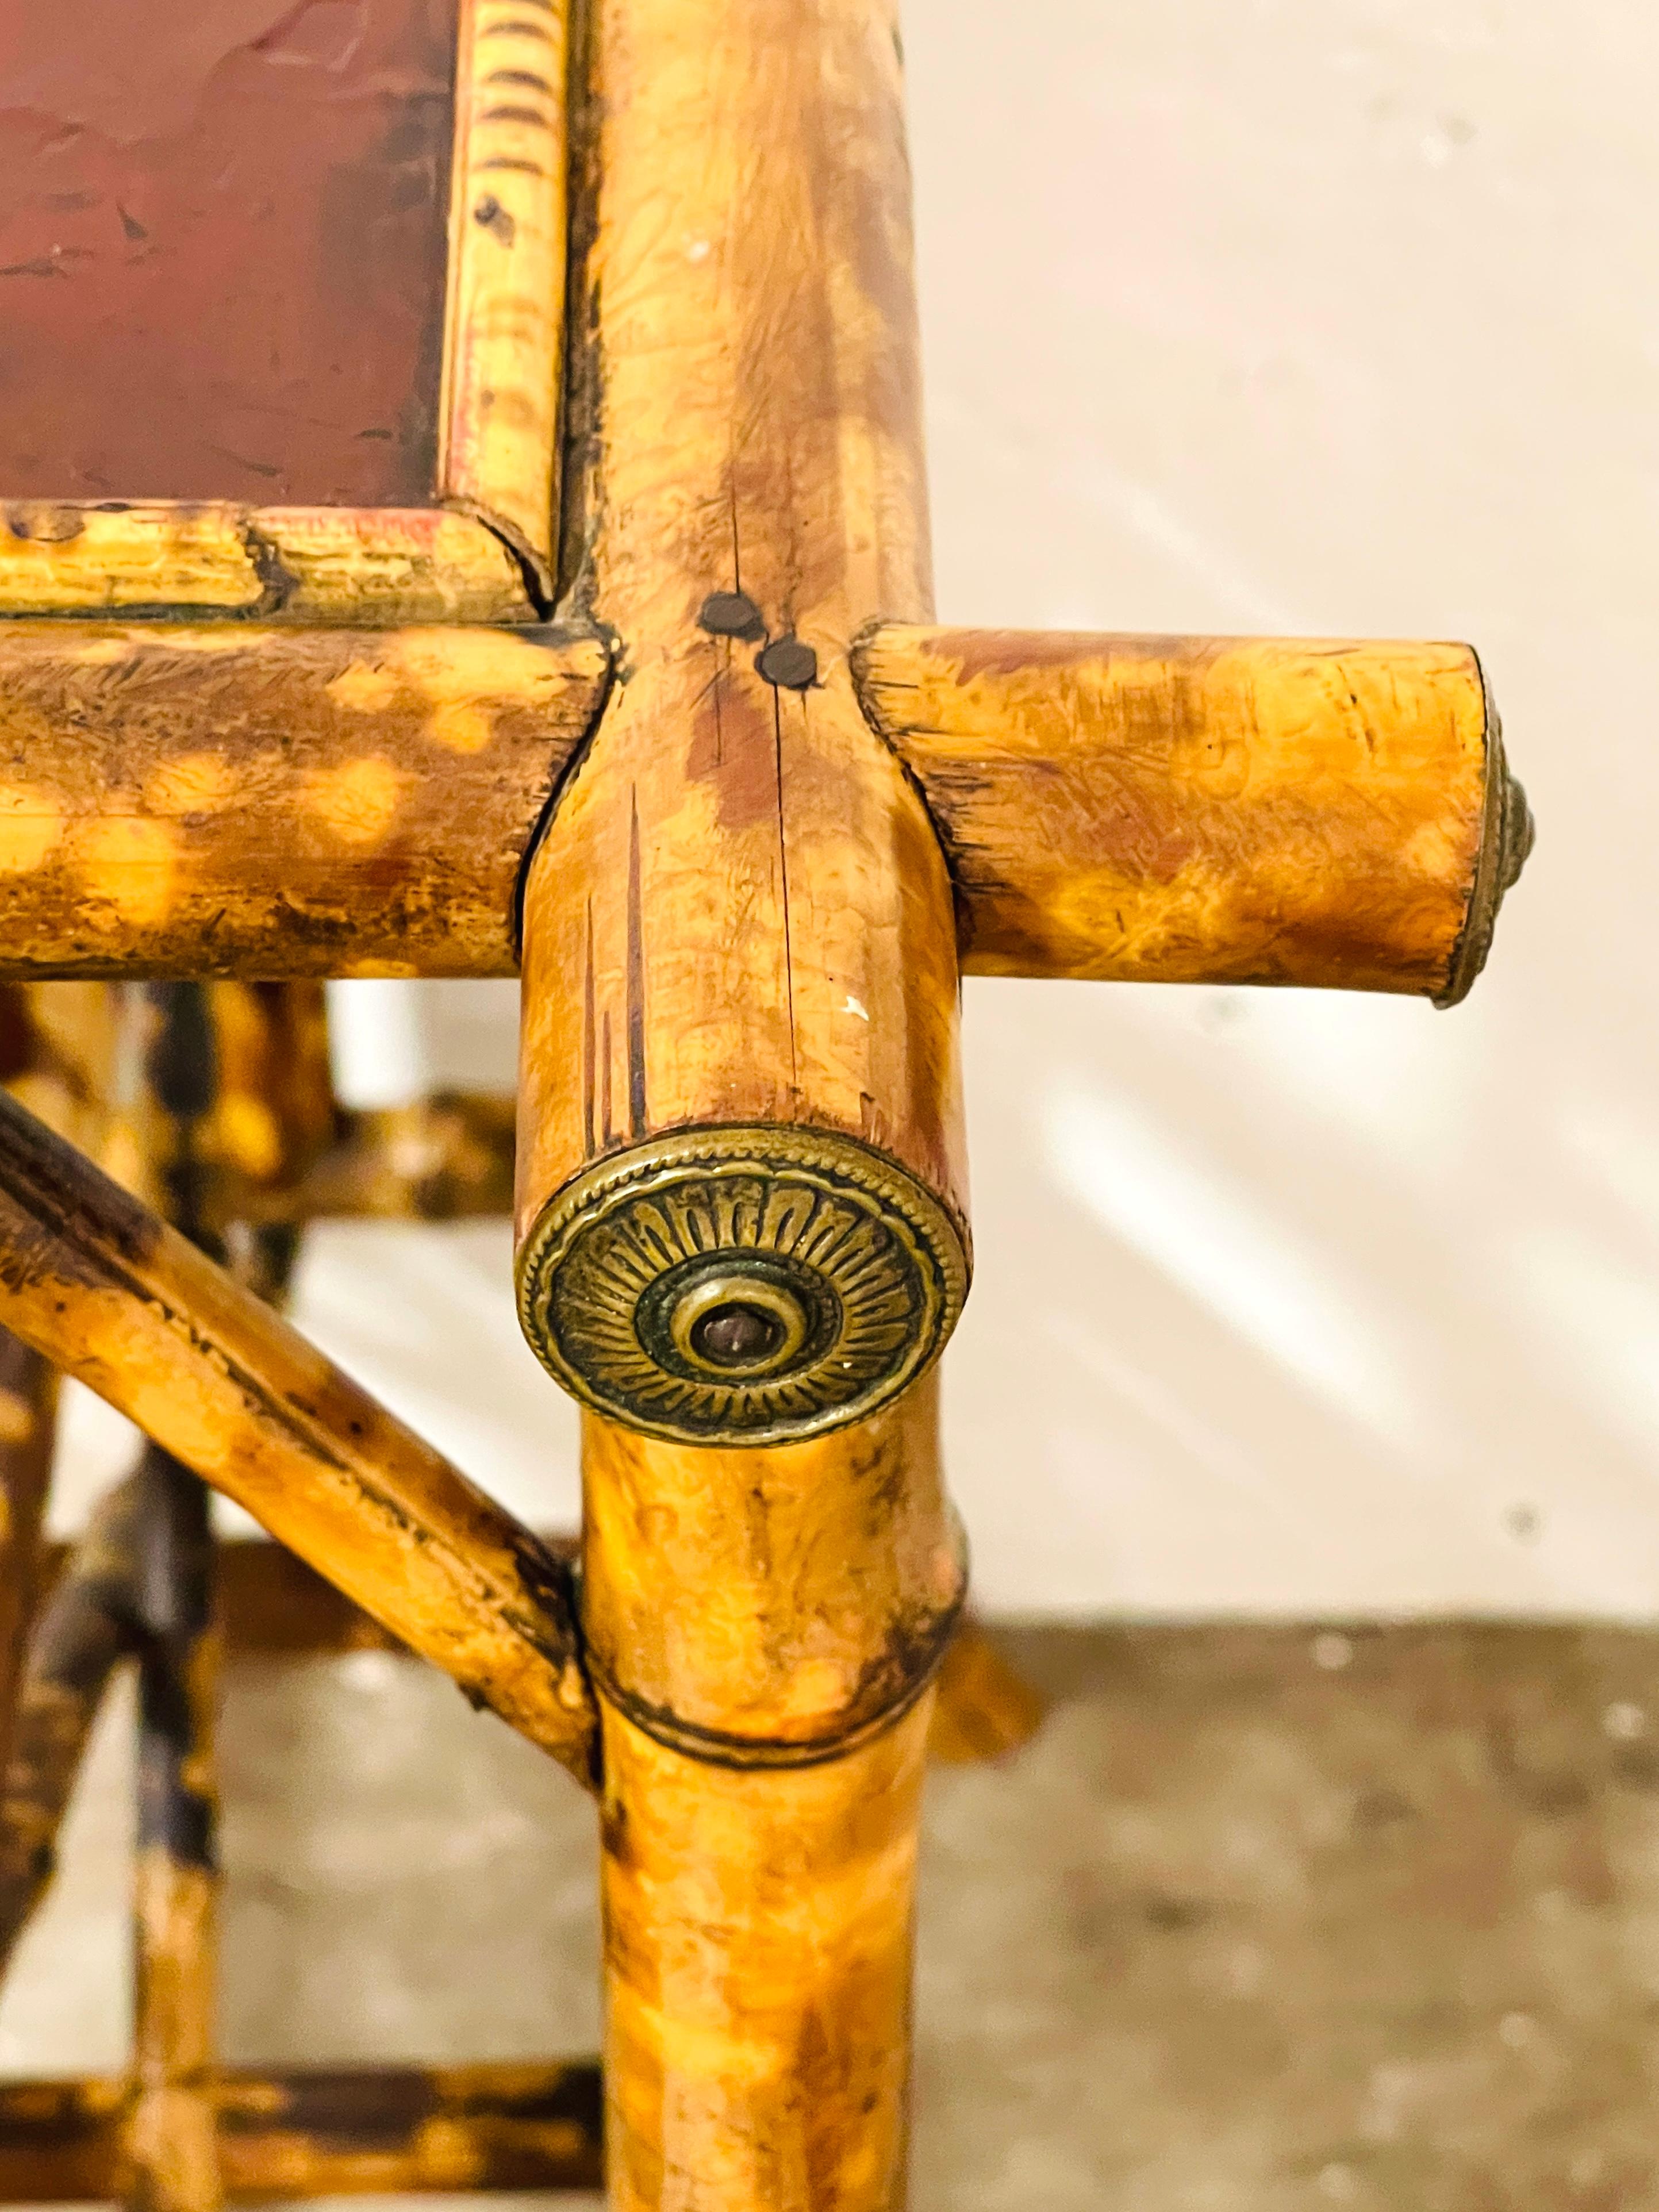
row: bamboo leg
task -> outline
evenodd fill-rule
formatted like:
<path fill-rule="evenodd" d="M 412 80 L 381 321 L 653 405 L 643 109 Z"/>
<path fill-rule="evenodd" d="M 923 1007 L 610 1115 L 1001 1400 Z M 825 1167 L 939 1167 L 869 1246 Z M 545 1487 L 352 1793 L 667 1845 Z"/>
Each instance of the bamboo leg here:
<path fill-rule="evenodd" d="M 590 747 L 562 787 L 526 878 L 518 1182 L 520 1318 L 549 1369 L 585 1403 L 583 1634 L 603 1716 L 608 2174 L 614 2212 L 893 2212 L 903 2197 L 912 1872 L 931 1680 L 960 1601 L 963 1571 L 940 1486 L 931 1364 L 957 1320 L 969 1273 L 958 1080 L 956 928 L 945 856 L 915 790 L 864 716 L 850 671 L 854 640 L 878 617 L 924 621 L 930 595 L 896 23 L 889 0 L 594 0 L 580 75 L 592 233 L 579 282 L 565 557 L 574 605 L 616 637 L 618 677 Z"/>
<path fill-rule="evenodd" d="M 216 1815 L 212 1744 L 218 1656 L 212 1608 L 213 1557 L 207 1487 L 187 1469 L 154 1447 L 145 1454 L 138 1478 L 141 1620 L 138 1823 L 135 1889 L 134 2102 L 127 2135 L 131 2175 L 127 2200 L 139 2212 L 213 2212 L 222 2198 L 216 2136 L 213 2025 L 216 1995 Z"/>
<path fill-rule="evenodd" d="M 131 1478 L 101 1499 L 83 1536 L 67 1559 L 34 1626 L 22 1679 L 15 1743 L 0 1799 L 0 1972 L 55 1872 L 57 1837 L 94 1722 L 113 1670 L 133 1650 L 137 1585 L 134 1553 L 137 1483 Z"/>
<path fill-rule="evenodd" d="M 35 1350 L 0 1328 L 0 1771 L 3 1771 L 13 1740 L 16 1705 L 29 1632 L 37 1605 L 41 1559 L 40 1535 L 52 1465 L 58 1382 L 57 1373 Z"/>
<path fill-rule="evenodd" d="M 216 1804 L 213 1745 L 219 1653 L 214 1623 L 214 1551 L 207 1486 L 187 1468 L 153 1444 L 143 1454 L 137 1474 L 139 1681 L 137 1825 L 134 1893 L 134 2100 L 127 2131 L 131 2212 L 215 2212 L 222 2199 L 213 2096 L 217 1966 Z M 222 1099 L 221 1060 L 210 992 L 201 984 L 150 985 L 147 994 L 156 1020 L 146 1065 L 158 1180 L 171 1221 L 214 1259 L 224 1257 L 214 1200 L 223 1173 L 204 1144 L 208 1119 Z"/>
<path fill-rule="evenodd" d="M 219 2154 L 228 2196 L 234 2203 L 432 2191 L 589 2191 L 600 2185 L 599 2080 L 592 2060 L 421 2068 L 325 2068 L 263 2071 L 225 2069 L 216 2098 Z M 108 2202 L 129 2186 L 125 2081 L 93 2079 L 0 2082 L 0 2203 Z"/>
<path fill-rule="evenodd" d="M 58 1373 L 32 1347 L 0 1328 L 0 1776 L 9 1758 L 27 1645 L 41 1588 L 41 1537 L 54 1444 L 58 1394 Z M 50 1048 L 35 1017 L 38 997 L 15 986 L 0 986 L 0 1079 L 50 1093 L 58 1087 Z"/>
<path fill-rule="evenodd" d="M 885 0 L 596 0 L 584 70 L 595 200 L 574 417 L 583 466 L 570 486 L 569 554 L 578 603 L 616 634 L 623 670 L 589 749 L 563 787 L 526 877 L 519 1145 L 520 1310 L 529 1340 L 566 1387 L 607 1418 L 691 1444 L 762 1443 L 864 1418 L 905 1390 L 950 1336 L 968 1285 L 955 926 L 945 858 L 915 792 L 862 714 L 848 665 L 854 637 L 877 614 L 927 605 L 930 594 L 896 26 Z"/>
<path fill-rule="evenodd" d="M 862 1427 L 763 1451 L 696 1451 L 587 1419 L 585 1457 L 585 1625 L 605 1723 L 604 1893 L 608 2002 L 605 2061 L 611 2201 L 616 2212 L 883 2212 L 902 2203 L 913 1885 L 919 1800 L 936 1663 L 953 1624 L 963 1583 L 959 1552 L 939 1480 L 933 1379 Z"/>
<path fill-rule="evenodd" d="M 606 1822 L 603 1875 L 608 1996 L 605 2062 L 610 2203 L 620 2212 L 671 2206 L 703 2212 L 827 2212 L 827 2207 L 898 2207 L 904 2198 L 913 1881 L 928 1711 L 926 1698 L 895 1727 L 843 1759 L 808 1768 L 767 1772 L 708 1765 L 665 1747 L 605 1708 Z"/>

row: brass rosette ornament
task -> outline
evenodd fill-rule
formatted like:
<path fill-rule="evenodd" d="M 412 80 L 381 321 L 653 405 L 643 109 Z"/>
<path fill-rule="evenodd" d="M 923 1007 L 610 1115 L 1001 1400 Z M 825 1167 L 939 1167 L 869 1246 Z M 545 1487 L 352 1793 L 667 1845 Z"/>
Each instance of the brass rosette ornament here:
<path fill-rule="evenodd" d="M 890 1157 L 840 1133 L 748 1125 L 679 1131 L 594 1165 L 564 1188 L 544 1211 L 519 1261 L 519 1306 L 526 1336 L 556 1379 L 582 1402 L 612 1419 L 668 1439 L 700 1445 L 756 1446 L 791 1441 L 860 1420 L 905 1389 L 939 1352 L 959 1317 L 970 1276 L 965 1233 L 934 1196 Z"/>

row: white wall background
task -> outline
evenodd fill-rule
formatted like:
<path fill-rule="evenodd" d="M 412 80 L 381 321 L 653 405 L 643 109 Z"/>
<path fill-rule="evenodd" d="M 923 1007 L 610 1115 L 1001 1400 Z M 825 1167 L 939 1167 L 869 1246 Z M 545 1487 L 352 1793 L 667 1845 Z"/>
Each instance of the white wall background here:
<path fill-rule="evenodd" d="M 951 1462 L 988 1609 L 1023 1613 L 1475 1611 L 1650 1613 L 1659 1601 L 1659 1073 L 1650 934 L 1659 739 L 1650 702 L 1659 459 L 1659 149 L 1651 117 L 1659 31 L 1638 0 L 1570 9 L 1524 0 L 1029 0 L 1018 8 L 910 0 L 906 9 L 941 617 L 961 623 L 1469 637 L 1484 653 L 1541 827 L 1538 853 L 1501 921 L 1490 973 L 1462 1011 L 1330 996 L 977 982 L 966 994 L 979 1281 L 947 1370 Z M 574 1516 L 574 1419 L 515 1339 L 503 1231 L 337 1231 L 317 1242 L 301 1318 L 515 1506 L 544 1522 Z M 474 1079 L 511 1065 L 511 987 L 426 993 L 446 1073 Z"/>

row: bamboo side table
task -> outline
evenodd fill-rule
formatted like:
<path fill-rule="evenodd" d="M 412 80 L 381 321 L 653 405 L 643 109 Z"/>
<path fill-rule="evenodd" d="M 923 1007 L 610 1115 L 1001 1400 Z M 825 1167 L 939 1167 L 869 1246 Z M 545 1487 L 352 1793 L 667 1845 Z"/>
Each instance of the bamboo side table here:
<path fill-rule="evenodd" d="M 599 1805 L 605 1930 L 605 2182 L 616 2212 L 891 2212 L 903 2199 L 912 1901 L 920 1779 L 935 1678 L 963 1604 L 967 1569 L 939 1467 L 936 1371 L 972 1271 L 957 1029 L 960 973 L 1318 986 L 1463 996 L 1531 836 L 1474 653 L 1461 645 L 1030 635 L 933 624 L 897 26 L 889 1 L 531 0 L 372 0 L 247 24 L 131 0 L 111 55 L 65 52 L 52 10 L 1 0 L 0 125 L 30 180 L 5 219 L 0 500 L 0 974 L 15 980 L 300 983 L 332 975 L 524 976 L 516 1199 L 520 1313 L 532 1347 L 585 1409 L 580 1565 L 523 1528 L 295 1335 L 174 1190 L 147 1206 L 17 1101 L 0 1102 L 0 1322 L 46 1367 L 77 1376 L 134 1419 L 161 1455 L 173 1629 L 153 1699 L 161 1775 L 155 1988 L 201 1984 L 179 1812 L 198 1741 L 175 1716 L 205 1618 L 194 1475 L 227 1493 L 391 1633 L 563 1763 Z M 235 2187 L 235 2083 L 185 1999 L 149 2008 L 118 2177 L 137 2202 L 198 2212 Z M 186 1083 L 163 1112 L 191 1127 L 213 1103 Z M 454 2082 L 428 2086 L 430 2112 L 465 2106 Z"/>

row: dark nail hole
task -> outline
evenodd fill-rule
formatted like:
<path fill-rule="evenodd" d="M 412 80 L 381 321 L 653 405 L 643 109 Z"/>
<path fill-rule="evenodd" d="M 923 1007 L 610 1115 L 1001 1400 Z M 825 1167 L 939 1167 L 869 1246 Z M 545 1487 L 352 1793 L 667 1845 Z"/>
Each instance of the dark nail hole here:
<path fill-rule="evenodd" d="M 767 646 L 757 658 L 757 669 L 765 680 L 781 688 L 804 691 L 817 681 L 817 665 L 815 649 L 793 635 L 781 638 Z"/>
<path fill-rule="evenodd" d="M 516 235 L 516 222 L 493 194 L 486 194 L 477 204 L 473 211 L 473 221 L 489 231 L 505 246 L 512 244 Z"/>
<path fill-rule="evenodd" d="M 68 543 L 81 535 L 85 526 L 80 514 L 73 507 L 46 507 L 34 508 L 19 507 L 9 512 L 7 520 L 10 532 L 17 539 L 47 544 Z"/>
<path fill-rule="evenodd" d="M 744 1304 L 732 1303 L 715 1307 L 698 1321 L 691 1333 L 692 1347 L 699 1356 L 718 1365 L 733 1367 L 754 1364 L 774 1353 L 783 1339 L 783 1326 L 775 1317 Z"/>
<path fill-rule="evenodd" d="M 700 626 L 711 635 L 752 641 L 764 636 L 764 624 L 759 608 L 746 594 L 739 592 L 720 592 L 711 594 L 703 604 L 698 618 Z"/>

